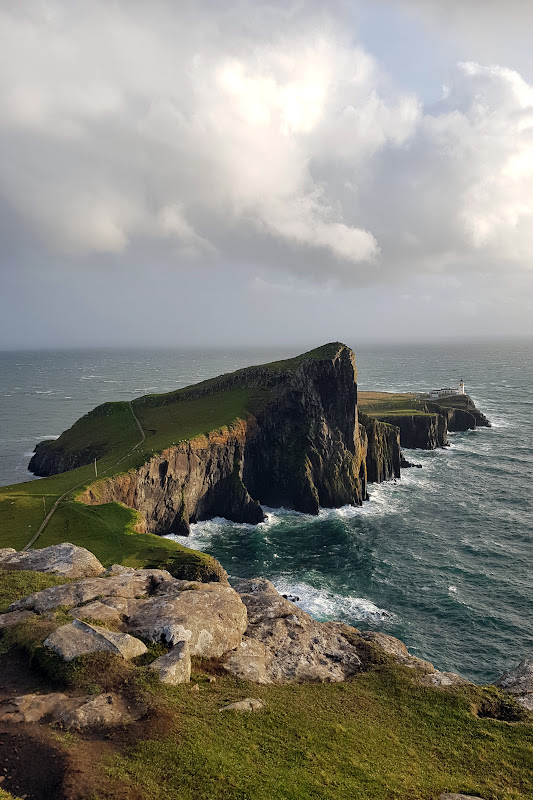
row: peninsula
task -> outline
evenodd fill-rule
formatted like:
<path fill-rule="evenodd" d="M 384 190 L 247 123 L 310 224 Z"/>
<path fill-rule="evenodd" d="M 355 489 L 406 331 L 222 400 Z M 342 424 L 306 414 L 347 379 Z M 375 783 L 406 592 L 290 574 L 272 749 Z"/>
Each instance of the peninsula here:
<path fill-rule="evenodd" d="M 107 403 L 93 410 L 56 440 L 38 444 L 29 469 L 43 477 L 107 460 L 122 447 L 135 422 L 143 435 L 143 442 L 115 468 L 80 492 L 77 500 L 88 505 L 122 503 L 140 514 L 136 529 L 161 534 L 188 534 L 189 523 L 219 515 L 236 522 L 258 523 L 264 519 L 262 506 L 285 507 L 316 515 L 321 507 L 337 507 L 348 504 L 359 505 L 367 498 L 367 482 L 381 482 L 399 476 L 402 462 L 400 446 L 429 448 L 446 445 L 446 430 L 463 430 L 488 423 L 466 394 L 445 399 L 438 404 L 420 396 L 365 393 L 358 398 L 354 352 L 336 341 L 289 360 L 247 368 L 167 394 L 143 396 L 132 403 Z"/>

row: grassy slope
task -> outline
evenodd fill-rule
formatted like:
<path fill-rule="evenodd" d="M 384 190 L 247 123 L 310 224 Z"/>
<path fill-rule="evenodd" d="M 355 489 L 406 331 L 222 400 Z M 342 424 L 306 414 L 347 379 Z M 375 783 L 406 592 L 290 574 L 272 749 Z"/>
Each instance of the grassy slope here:
<path fill-rule="evenodd" d="M 97 654 L 56 673 L 74 691 L 123 690 L 125 681 L 146 699 L 160 725 L 156 737 L 140 732 L 138 740 L 120 746 L 101 735 L 102 746 L 93 752 L 106 756 L 91 769 L 106 775 L 97 794 L 98 800 L 118 800 L 127 796 L 137 797 L 140 786 L 144 800 L 321 800 L 436 800 L 441 792 L 462 792 L 493 800 L 530 800 L 533 796 L 533 717 L 525 715 L 520 721 L 508 722 L 478 714 L 482 709 L 497 708 L 504 695 L 497 689 L 472 686 L 443 690 L 419 686 L 414 671 L 384 663 L 341 684 L 307 684 L 292 686 L 265 686 L 250 684 L 219 673 L 215 683 L 210 682 L 217 665 L 197 660 L 193 667 L 193 683 L 170 688 L 149 679 L 148 671 L 107 654 Z M 41 574 L 0 572 L 0 612 L 18 597 L 63 580 Z M 31 625 L 21 625 L 19 635 L 5 637 L 0 648 L 0 674 L 3 659 L 22 656 L 24 646 L 50 677 L 52 664 L 36 659 Z M 223 705 L 248 696 L 264 700 L 266 708 L 254 713 L 218 712 Z M 198 683 L 199 692 L 190 691 Z"/>
<path fill-rule="evenodd" d="M 427 412 L 420 408 L 417 394 L 409 393 L 367 392 L 358 392 L 358 406 L 362 412 L 377 419 L 383 416 L 402 416 L 427 415 Z"/>
<path fill-rule="evenodd" d="M 99 476 L 116 474 L 144 463 L 151 455 L 174 443 L 229 424 L 238 418 L 248 414 L 248 407 L 257 401 L 257 393 L 239 389 L 191 400 L 183 399 L 157 407 L 139 408 L 136 412 L 146 432 L 146 442 L 132 453 L 131 449 L 139 442 L 140 433 L 127 403 L 106 404 L 106 411 L 111 405 L 111 413 L 97 414 L 92 412 L 77 423 L 65 435 L 64 443 L 73 450 L 87 446 L 92 442 L 104 442 L 101 426 L 109 436 L 108 443 L 111 449 L 98 461 Z M 191 551 L 175 543 L 150 534 L 138 534 L 133 530 L 137 517 L 135 512 L 116 504 L 88 507 L 76 502 L 72 495 L 61 504 L 35 546 L 40 547 L 64 541 L 70 541 L 90 549 L 104 564 L 123 563 L 133 566 L 144 566 L 166 563 L 173 559 L 194 563 L 207 562 L 209 557 Z M 40 480 L 0 488 L 0 548 L 9 546 L 20 549 L 27 543 L 57 499 L 67 490 L 88 485 L 94 480 L 94 467 L 91 465 Z"/>
<path fill-rule="evenodd" d="M 273 687 L 249 685 L 225 677 L 210 685 L 200 677 L 200 693 L 192 695 L 188 686 L 165 690 L 165 707 L 174 718 L 172 733 L 158 740 L 140 741 L 127 752 L 113 759 L 108 768 L 109 777 L 118 777 L 124 789 L 142 784 L 144 800 L 155 800 L 163 796 L 169 800 L 317 800 L 407 800 L 437 800 L 440 791 L 460 791 L 481 796 L 487 800 L 530 800 L 533 795 L 533 725 L 527 722 L 509 723 L 478 717 L 471 710 L 480 704 L 487 691 L 474 686 L 447 692 L 415 686 L 407 669 L 385 667 L 342 684 Z M 263 698 L 266 708 L 253 714 L 218 713 L 224 703 L 248 696 Z"/>

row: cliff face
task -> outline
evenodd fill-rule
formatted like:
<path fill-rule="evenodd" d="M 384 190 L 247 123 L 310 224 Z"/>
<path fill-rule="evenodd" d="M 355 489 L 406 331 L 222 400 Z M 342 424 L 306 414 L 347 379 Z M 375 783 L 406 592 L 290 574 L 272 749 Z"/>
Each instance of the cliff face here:
<path fill-rule="evenodd" d="M 251 420 L 237 422 L 230 430 L 213 432 L 167 449 L 152 458 L 138 469 L 92 484 L 79 499 L 83 502 L 96 505 L 111 502 L 120 502 L 141 512 L 144 521 L 143 530 L 154 533 L 169 533 L 188 534 L 189 522 L 221 515 L 236 522 L 258 523 L 265 518 L 259 503 L 250 496 L 242 481 L 243 455 L 247 436 L 252 435 L 256 424 Z"/>
<path fill-rule="evenodd" d="M 94 447 L 85 448 L 75 452 L 69 452 L 60 447 L 52 448 L 55 440 L 46 440 L 37 444 L 28 466 L 28 470 L 35 475 L 39 477 L 44 477 L 68 471 L 90 463 L 101 456 L 98 448 Z"/>
<path fill-rule="evenodd" d="M 490 427 L 490 422 L 477 408 L 468 395 L 459 395 L 437 402 L 420 402 L 420 413 L 407 413 L 386 415 L 380 414 L 380 421 L 396 426 L 399 430 L 401 446 L 410 449 L 434 449 L 448 446 L 448 432 L 473 430 L 477 427 Z"/>
<path fill-rule="evenodd" d="M 397 427 L 399 431 L 401 446 L 410 449 L 434 449 L 447 446 L 447 426 L 446 417 L 438 412 L 434 414 L 422 414 L 381 416 L 381 421 Z"/>
<path fill-rule="evenodd" d="M 394 425 L 379 421 L 359 412 L 359 420 L 367 440 L 367 455 L 366 459 L 367 473 L 367 479 L 369 483 L 375 482 L 379 483 L 400 477 L 400 470 L 402 457 L 400 446 L 400 429 Z"/>
<path fill-rule="evenodd" d="M 361 436 L 358 420 L 356 374 L 353 352 L 341 344 L 331 347 L 326 357 L 303 358 L 290 370 L 255 368 L 224 377 L 217 382 L 217 389 L 240 386 L 268 389 L 269 398 L 256 413 L 224 429 L 177 444 L 152 457 L 140 468 L 92 484 L 81 497 L 82 502 L 97 504 L 116 501 L 137 509 L 143 517 L 146 530 L 156 533 L 187 533 L 190 522 L 221 515 L 233 521 L 256 523 L 265 518 L 260 504 L 285 507 L 316 515 L 320 507 L 336 507 L 347 504 L 360 505 L 367 495 L 367 436 Z M 210 387 L 191 387 L 188 397 L 202 397 Z"/>

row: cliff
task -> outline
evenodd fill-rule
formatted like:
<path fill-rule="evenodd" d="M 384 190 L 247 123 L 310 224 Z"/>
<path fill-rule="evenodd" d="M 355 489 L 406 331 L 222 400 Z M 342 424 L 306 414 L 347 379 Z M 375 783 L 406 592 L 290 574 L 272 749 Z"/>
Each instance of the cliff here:
<path fill-rule="evenodd" d="M 259 523 L 264 517 L 261 505 L 281 506 L 316 515 L 320 507 L 336 507 L 348 504 L 360 505 L 367 496 L 367 458 L 370 452 L 371 473 L 383 479 L 399 472 L 399 448 L 385 456 L 384 443 L 392 434 L 387 428 L 379 438 L 380 425 L 359 426 L 354 352 L 341 343 L 332 343 L 290 360 L 244 369 L 176 392 L 143 397 L 131 404 L 105 404 L 80 420 L 56 441 L 39 445 L 30 465 L 37 474 L 49 474 L 89 463 L 94 456 L 87 448 L 89 440 L 106 459 L 126 441 L 116 429 L 126 427 L 126 416 L 133 414 L 147 434 L 146 442 L 136 451 L 132 467 L 127 458 L 117 473 L 89 485 L 79 499 L 88 505 L 120 502 L 140 512 L 146 532 L 187 534 L 189 523 L 219 515 L 237 522 Z M 375 442 L 383 449 L 374 454 Z M 107 441 L 111 432 L 115 438 L 111 444 Z"/>
<path fill-rule="evenodd" d="M 410 449 L 434 449 L 448 446 L 448 432 L 473 430 L 479 427 L 490 427 L 490 422 L 476 407 L 469 395 L 454 395 L 430 402 L 426 395 L 378 392 L 360 392 L 359 397 L 359 404 L 366 416 L 379 422 L 394 426 L 399 430 L 401 446 Z"/>
<path fill-rule="evenodd" d="M 380 416 L 380 421 L 396 427 L 399 431 L 401 446 L 410 449 L 434 449 L 447 446 L 447 426 L 446 417 L 439 413 L 415 413 L 411 415 L 407 414 L 384 416 Z"/>
<path fill-rule="evenodd" d="M 369 483 L 379 483 L 400 477 L 400 468 L 402 464 L 402 456 L 400 446 L 400 429 L 394 424 L 389 424 L 384 420 L 379 421 L 359 411 L 359 420 L 367 440 L 367 455 L 366 459 L 367 473 L 367 479 Z"/>

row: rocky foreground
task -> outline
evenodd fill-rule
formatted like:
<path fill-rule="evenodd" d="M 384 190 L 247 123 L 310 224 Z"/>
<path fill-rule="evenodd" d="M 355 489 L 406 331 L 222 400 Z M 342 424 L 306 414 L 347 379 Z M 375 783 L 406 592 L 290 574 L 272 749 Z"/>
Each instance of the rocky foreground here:
<path fill-rule="evenodd" d="M 88 550 L 67 543 L 33 551 L 0 550 L 0 570 L 34 570 L 62 576 L 69 581 L 40 591 L 13 602 L 6 613 L 0 615 L 0 630 L 45 619 L 52 625 L 41 645 L 54 657 L 67 664 L 80 657 L 103 652 L 131 661 L 147 655 L 149 644 L 164 644 L 165 653 L 150 661 L 148 668 L 163 682 L 174 685 L 191 681 L 191 657 L 216 660 L 219 667 L 237 678 L 256 684 L 285 684 L 311 682 L 340 682 L 385 660 L 411 668 L 420 684 L 442 688 L 469 683 L 459 675 L 438 671 L 431 663 L 410 655 L 402 641 L 381 633 L 364 631 L 336 622 L 319 623 L 276 590 L 267 579 L 237 580 L 232 587 L 227 582 L 199 583 L 175 579 L 165 569 L 134 569 L 117 565 L 106 570 Z M 17 696 L 0 705 L 0 722 L 33 722 L 54 720 L 67 729 L 120 724 L 132 716 L 120 694 L 102 694 L 96 697 L 72 697 L 59 693 Z M 524 660 L 514 671 L 504 674 L 497 684 L 526 710 L 533 711 L 533 660 Z M 243 709 L 255 710 L 253 698 L 245 698 Z"/>

